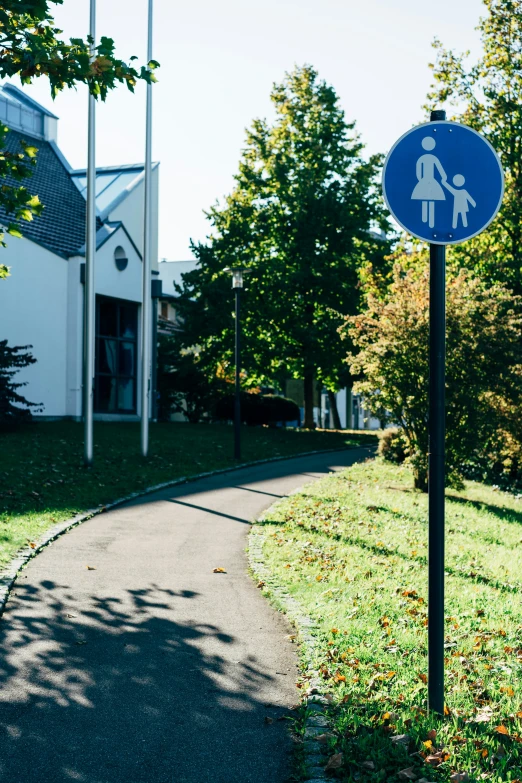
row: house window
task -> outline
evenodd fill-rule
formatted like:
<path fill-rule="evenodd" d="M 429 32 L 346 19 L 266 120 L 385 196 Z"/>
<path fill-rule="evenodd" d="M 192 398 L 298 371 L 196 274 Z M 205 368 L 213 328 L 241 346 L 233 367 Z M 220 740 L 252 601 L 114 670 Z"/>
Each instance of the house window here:
<path fill-rule="evenodd" d="M 167 302 L 161 302 L 161 316 L 166 319 L 168 319 L 169 313 L 169 306 Z"/>
<path fill-rule="evenodd" d="M 128 259 L 124 250 L 121 246 L 117 246 L 114 252 L 114 259 L 116 267 L 120 271 L 124 271 L 128 264 Z"/>
<path fill-rule="evenodd" d="M 98 296 L 97 300 L 96 343 L 95 410 L 101 413 L 124 413 L 131 414 L 136 412 L 137 348 L 138 306 L 134 303 Z"/>

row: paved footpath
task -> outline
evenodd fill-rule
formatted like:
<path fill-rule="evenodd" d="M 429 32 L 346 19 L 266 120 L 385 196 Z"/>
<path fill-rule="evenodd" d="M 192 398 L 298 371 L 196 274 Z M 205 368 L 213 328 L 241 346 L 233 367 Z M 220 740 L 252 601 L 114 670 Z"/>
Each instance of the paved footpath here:
<path fill-rule="evenodd" d="M 59 539 L 35 558 L 20 576 L 0 623 L 0 782 L 10 783 L 283 783 L 289 773 L 291 744 L 284 717 L 298 700 L 296 687 L 297 661 L 285 619 L 270 607 L 248 575 L 245 547 L 249 523 L 274 501 L 327 472 L 349 465 L 371 454 L 367 447 L 301 458 L 241 469 L 158 492 L 87 521 Z M 225 567 L 227 574 L 213 574 L 214 567 Z"/>

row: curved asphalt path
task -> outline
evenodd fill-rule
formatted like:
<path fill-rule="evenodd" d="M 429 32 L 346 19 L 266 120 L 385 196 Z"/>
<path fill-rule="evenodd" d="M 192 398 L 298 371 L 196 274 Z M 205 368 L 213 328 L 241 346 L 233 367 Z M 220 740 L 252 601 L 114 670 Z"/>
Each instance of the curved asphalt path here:
<path fill-rule="evenodd" d="M 245 546 L 249 523 L 276 500 L 318 477 L 369 456 L 371 449 L 359 449 L 297 458 L 237 470 L 157 492 L 88 521 L 56 541 L 29 564 L 17 582 L 0 623 L 0 782 L 10 783 L 283 783 L 290 770 L 290 744 L 285 717 L 297 699 L 295 649 L 287 638 L 290 631 L 283 617 L 270 607 L 248 576 Z M 211 573 L 218 565 L 227 569 L 227 574 Z"/>

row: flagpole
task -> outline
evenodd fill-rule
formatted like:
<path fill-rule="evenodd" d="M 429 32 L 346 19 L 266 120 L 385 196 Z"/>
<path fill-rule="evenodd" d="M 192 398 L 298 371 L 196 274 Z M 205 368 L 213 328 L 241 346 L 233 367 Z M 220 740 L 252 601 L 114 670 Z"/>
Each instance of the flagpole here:
<path fill-rule="evenodd" d="M 152 203 L 152 84 L 147 83 L 146 92 L 146 139 L 144 183 L 145 193 L 144 224 L 143 280 L 142 301 L 142 319 L 141 323 L 142 343 L 142 367 L 141 452 L 144 457 L 148 456 L 149 442 L 150 381 L 151 361 L 151 326 L 152 306 L 151 293 Z M 152 60 L 153 30 L 153 0 L 148 1 L 148 33 L 147 64 Z"/>
<path fill-rule="evenodd" d="M 86 260 L 84 298 L 84 358 L 83 391 L 84 439 L 84 462 L 87 467 L 93 464 L 93 403 L 95 307 L 94 270 L 96 246 L 96 215 L 95 192 L 96 183 L 95 154 L 95 122 L 96 100 L 89 90 L 88 107 L 88 148 L 87 181 L 86 230 Z M 96 12 L 96 0 L 90 0 L 90 36 L 95 42 Z"/>

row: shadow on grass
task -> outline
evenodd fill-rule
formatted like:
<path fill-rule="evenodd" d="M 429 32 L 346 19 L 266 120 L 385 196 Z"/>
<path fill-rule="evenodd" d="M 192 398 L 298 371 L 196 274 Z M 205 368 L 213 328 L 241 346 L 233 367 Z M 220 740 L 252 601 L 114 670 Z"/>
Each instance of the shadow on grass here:
<path fill-rule="evenodd" d="M 447 501 L 460 505 L 470 506 L 478 510 L 487 511 L 503 521 L 515 524 L 522 524 L 522 511 L 517 511 L 513 509 L 509 509 L 499 504 L 492 504 L 477 500 L 469 499 L 452 495 L 446 495 Z"/>
<path fill-rule="evenodd" d="M 9 783 L 70 783 L 75 780 L 84 783 L 189 783 L 247 781 L 266 783 L 283 779 L 287 750 L 285 721 L 264 724 L 267 714 L 275 719 L 286 714 L 282 707 L 269 709 L 259 701 L 262 684 L 274 679 L 252 655 L 243 660 L 240 642 L 214 625 L 176 621 L 181 602 L 198 600 L 198 593 L 186 590 L 177 592 L 152 585 L 146 588 L 130 589 L 116 597 L 73 593 L 68 586 L 47 580 L 33 586 L 20 582 L 0 625 L 0 780 Z M 229 647 L 237 659 L 231 665 Z"/>

